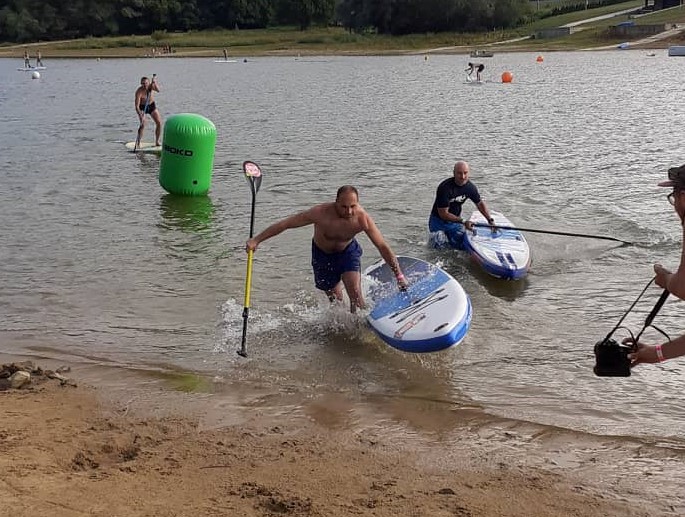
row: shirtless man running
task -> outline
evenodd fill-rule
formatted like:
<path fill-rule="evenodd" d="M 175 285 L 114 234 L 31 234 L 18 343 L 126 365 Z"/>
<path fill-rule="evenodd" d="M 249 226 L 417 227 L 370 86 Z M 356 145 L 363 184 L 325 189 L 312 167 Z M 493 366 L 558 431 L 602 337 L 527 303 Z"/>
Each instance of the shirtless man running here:
<path fill-rule="evenodd" d="M 135 106 L 140 122 L 137 138 L 137 143 L 141 142 L 144 130 L 145 122 L 145 115 L 150 114 L 156 125 L 155 134 L 155 145 L 160 147 L 162 119 L 153 99 L 154 92 L 160 92 L 159 86 L 153 74 L 152 82 L 148 77 L 142 77 L 140 84 L 135 93 Z"/>
<path fill-rule="evenodd" d="M 334 202 L 317 205 L 307 210 L 288 217 L 271 225 L 246 243 L 246 251 L 255 250 L 260 243 L 288 229 L 314 224 L 314 233 L 312 241 L 312 262 L 316 288 L 325 291 L 331 301 L 342 300 L 343 284 L 350 300 L 350 309 L 353 314 L 357 308 L 366 308 L 361 288 L 361 262 L 362 250 L 355 236 L 364 231 L 395 274 L 399 288 L 404 291 L 408 286 L 395 255 L 370 216 L 359 203 L 358 192 L 355 187 L 347 185 L 339 188 Z"/>

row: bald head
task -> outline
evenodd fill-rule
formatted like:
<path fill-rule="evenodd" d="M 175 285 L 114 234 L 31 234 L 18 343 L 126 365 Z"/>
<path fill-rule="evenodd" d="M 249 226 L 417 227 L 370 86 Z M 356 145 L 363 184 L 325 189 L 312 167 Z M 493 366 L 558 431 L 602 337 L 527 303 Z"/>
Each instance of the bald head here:
<path fill-rule="evenodd" d="M 461 160 L 456 162 L 453 169 L 454 179 L 457 185 L 461 186 L 467 183 L 469 178 L 469 166 L 467 162 Z"/>
<path fill-rule="evenodd" d="M 342 195 L 350 193 L 354 194 L 357 198 L 358 200 L 358 193 L 357 189 L 353 186 L 349 185 L 343 185 L 338 189 L 336 197 L 337 201 Z"/>
<path fill-rule="evenodd" d="M 355 187 L 348 185 L 344 185 L 338 189 L 335 204 L 335 209 L 339 217 L 347 219 L 353 218 L 359 209 L 358 196 L 358 192 Z"/>

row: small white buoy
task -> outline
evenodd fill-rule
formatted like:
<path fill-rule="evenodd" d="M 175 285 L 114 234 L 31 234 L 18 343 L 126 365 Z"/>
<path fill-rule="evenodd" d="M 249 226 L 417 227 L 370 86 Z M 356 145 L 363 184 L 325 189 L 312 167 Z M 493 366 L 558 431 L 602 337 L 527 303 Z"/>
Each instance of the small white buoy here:
<path fill-rule="evenodd" d="M 33 73 L 32 71 L 32 79 L 39 79 L 40 77 L 40 73 L 38 71 L 34 71 Z"/>

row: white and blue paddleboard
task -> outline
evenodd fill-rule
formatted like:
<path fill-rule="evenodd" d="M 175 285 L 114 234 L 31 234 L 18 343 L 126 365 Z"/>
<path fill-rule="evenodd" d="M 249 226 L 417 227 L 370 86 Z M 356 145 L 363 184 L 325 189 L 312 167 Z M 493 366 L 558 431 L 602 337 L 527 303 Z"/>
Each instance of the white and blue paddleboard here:
<path fill-rule="evenodd" d="M 464 339 L 470 326 L 472 315 L 472 309 L 470 299 L 456 279 L 437 266 L 423 260 L 399 255 L 398 261 L 409 285 L 408 291 L 404 292 L 398 290 L 394 273 L 383 260 L 367 268 L 364 273 L 371 286 L 367 296 L 373 304 L 373 308 L 367 318 L 369 324 L 384 342 L 397 349 L 408 352 L 422 353 L 439 351 L 458 344 Z"/>
<path fill-rule="evenodd" d="M 475 233 L 467 231 L 464 238 L 465 248 L 472 258 L 483 267 L 486 272 L 498 278 L 516 280 L 526 276 L 530 267 L 531 259 L 530 249 L 526 240 L 520 230 L 510 229 L 497 229 L 494 233 L 489 227 L 474 227 Z M 495 226 L 509 228 L 515 226 L 501 213 L 489 211 L 494 220 Z M 468 220 L 476 224 L 487 225 L 487 220 L 479 211 L 475 211 Z"/>
<path fill-rule="evenodd" d="M 28 67 L 20 67 L 16 69 L 19 71 L 33 71 L 44 70 L 48 67 L 42 66 L 32 66 Z"/>

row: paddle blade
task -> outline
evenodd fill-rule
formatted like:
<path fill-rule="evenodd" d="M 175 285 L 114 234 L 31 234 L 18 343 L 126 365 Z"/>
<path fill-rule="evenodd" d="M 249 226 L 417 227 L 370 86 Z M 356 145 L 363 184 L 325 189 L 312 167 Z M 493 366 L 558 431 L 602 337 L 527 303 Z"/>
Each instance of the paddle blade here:
<path fill-rule="evenodd" d="M 255 163 L 251 161 L 244 161 L 242 167 L 247 179 L 250 181 L 253 186 L 255 193 L 258 192 L 262 179 L 262 172 L 259 166 Z"/>

